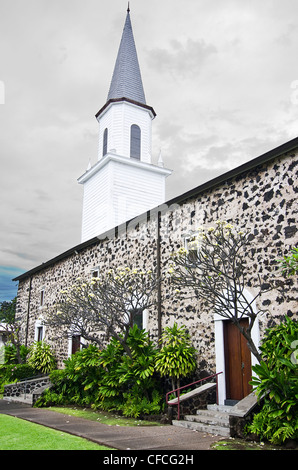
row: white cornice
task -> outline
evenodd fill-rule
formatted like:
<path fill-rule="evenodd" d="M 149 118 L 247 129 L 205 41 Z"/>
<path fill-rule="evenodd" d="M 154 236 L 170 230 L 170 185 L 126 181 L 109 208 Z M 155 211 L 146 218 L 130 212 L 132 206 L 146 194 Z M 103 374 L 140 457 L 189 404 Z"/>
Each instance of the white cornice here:
<path fill-rule="evenodd" d="M 172 172 L 172 170 L 162 167 L 144 162 L 131 158 L 124 157 L 113 153 L 109 153 L 105 155 L 105 156 L 89 169 L 77 180 L 79 184 L 83 184 L 104 167 L 110 162 L 114 162 L 122 164 L 128 166 L 139 168 L 149 172 L 157 173 L 164 176 L 169 176 Z"/>

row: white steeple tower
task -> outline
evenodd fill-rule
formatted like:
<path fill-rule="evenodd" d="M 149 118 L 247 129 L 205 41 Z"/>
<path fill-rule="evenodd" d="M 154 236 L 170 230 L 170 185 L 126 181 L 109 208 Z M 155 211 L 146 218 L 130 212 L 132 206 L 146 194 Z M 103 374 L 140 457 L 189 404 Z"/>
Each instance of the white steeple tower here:
<path fill-rule="evenodd" d="M 98 162 L 84 173 L 77 181 L 84 186 L 82 229 L 82 242 L 94 237 L 163 203 L 165 199 L 165 179 L 172 172 L 160 165 L 153 165 L 151 161 L 151 131 L 152 121 L 156 115 L 152 107 L 148 106 L 146 102 L 130 18 L 130 11 L 128 7 L 125 24 L 106 103 L 98 112 L 96 116 L 99 126 L 99 147 Z"/>

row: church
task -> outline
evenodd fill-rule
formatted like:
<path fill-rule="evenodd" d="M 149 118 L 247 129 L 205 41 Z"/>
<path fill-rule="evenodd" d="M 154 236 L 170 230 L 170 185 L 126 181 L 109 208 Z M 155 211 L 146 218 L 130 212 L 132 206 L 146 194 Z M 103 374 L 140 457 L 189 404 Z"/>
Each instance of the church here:
<path fill-rule="evenodd" d="M 298 244 L 297 213 L 298 137 L 168 201 L 164 200 L 166 180 L 172 173 L 165 167 L 161 157 L 156 165 L 151 162 L 152 123 L 156 115 L 154 109 L 146 101 L 130 17 L 128 10 L 106 102 L 97 113 L 99 138 L 97 163 L 89 167 L 77 182 L 83 186 L 82 234 L 80 244 L 15 278 L 19 282 L 17 298 L 17 318 L 20 322 L 22 342 L 29 346 L 35 341 L 44 339 L 55 351 L 59 367 L 63 367 L 63 361 L 73 353 L 81 342 L 79 337 L 66 338 L 44 324 L 46 309 L 54 307 L 60 291 L 72 285 L 77 277 L 89 279 L 97 273 L 123 266 L 157 271 L 161 277 L 158 304 L 143 313 L 142 324 L 153 340 L 158 340 L 164 328 L 175 323 L 186 325 L 197 353 L 198 370 L 201 376 L 221 372 L 219 383 L 219 404 L 229 399 L 241 399 L 249 393 L 247 386 L 255 359 L 246 352 L 245 360 L 238 340 L 227 342 L 228 320 L 215 314 L 198 300 L 175 295 L 174 289 L 167 277 L 171 253 L 184 246 L 191 233 L 199 226 L 207 227 L 219 220 L 225 220 L 236 225 L 240 230 L 251 229 L 254 235 L 255 258 L 251 265 L 251 279 L 247 288 L 248 295 L 254 297 L 259 274 L 264 281 L 269 277 L 271 265 Z M 264 313 L 258 317 L 252 332 L 255 344 L 259 345 L 266 329 L 283 320 L 285 315 L 297 318 L 297 281 L 294 277 L 285 286 L 282 293 L 274 289 L 258 298 L 258 307 L 263 307 Z M 240 379 L 230 376 L 227 365 L 231 355 L 236 358 Z M 244 366 L 248 372 L 244 377 L 242 370 Z"/>

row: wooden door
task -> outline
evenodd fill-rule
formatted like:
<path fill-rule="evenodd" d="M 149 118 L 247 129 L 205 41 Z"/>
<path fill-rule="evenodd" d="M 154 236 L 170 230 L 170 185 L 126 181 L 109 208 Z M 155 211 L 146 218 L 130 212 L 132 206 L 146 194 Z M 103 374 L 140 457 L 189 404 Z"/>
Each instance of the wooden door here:
<path fill-rule="evenodd" d="M 73 336 L 72 337 L 72 354 L 76 354 L 75 353 L 80 350 L 80 342 L 81 338 L 80 335 L 75 335 Z"/>
<path fill-rule="evenodd" d="M 248 382 L 251 381 L 251 353 L 247 345 L 247 341 L 236 326 L 230 321 L 224 321 L 224 336 L 225 358 L 226 390 L 226 398 L 232 400 L 240 400 L 246 396 L 251 392 L 251 387 Z M 248 319 L 241 319 L 241 326 L 248 327 Z"/>

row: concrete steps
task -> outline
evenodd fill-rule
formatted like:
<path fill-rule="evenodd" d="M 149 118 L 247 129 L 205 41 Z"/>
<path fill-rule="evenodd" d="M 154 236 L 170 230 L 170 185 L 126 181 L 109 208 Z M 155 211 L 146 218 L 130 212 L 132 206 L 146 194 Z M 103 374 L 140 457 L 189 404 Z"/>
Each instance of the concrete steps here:
<path fill-rule="evenodd" d="M 10 384 L 4 385 L 4 390 L 3 399 L 7 401 L 18 403 L 22 403 L 27 404 L 33 406 L 44 390 L 48 389 L 52 386 L 48 376 L 40 376 L 31 378 L 18 382 Z"/>
<path fill-rule="evenodd" d="M 186 427 L 186 428 L 198 431 L 221 436 L 228 437 L 230 436 L 229 418 L 229 413 L 233 407 L 232 406 L 214 405 L 208 405 L 207 409 L 201 410 L 197 410 L 197 415 L 186 415 L 183 420 L 173 420 L 172 424 L 176 426 Z"/>

